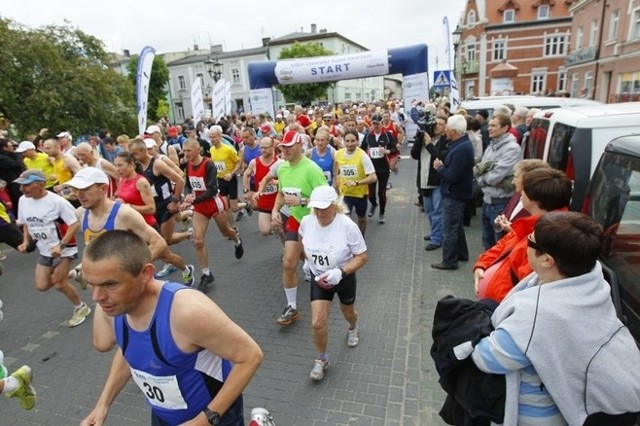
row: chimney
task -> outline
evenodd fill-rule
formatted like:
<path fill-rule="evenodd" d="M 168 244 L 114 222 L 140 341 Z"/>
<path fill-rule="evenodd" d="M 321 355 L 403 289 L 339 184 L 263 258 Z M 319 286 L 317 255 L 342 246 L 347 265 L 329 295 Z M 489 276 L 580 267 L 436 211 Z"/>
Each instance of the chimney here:
<path fill-rule="evenodd" d="M 124 56 L 126 57 L 130 57 L 130 50 L 128 49 L 124 49 L 123 52 Z"/>
<path fill-rule="evenodd" d="M 327 29 L 325 28 L 324 28 L 320 30 L 320 33 L 323 34 L 327 33 Z"/>
<path fill-rule="evenodd" d="M 312 23 L 311 26 L 311 33 L 314 34 L 317 32 L 317 25 L 314 23 Z"/>
<path fill-rule="evenodd" d="M 262 39 L 262 45 L 263 47 L 267 47 L 269 43 L 271 40 L 271 38 L 269 37 L 265 37 L 263 38 Z"/>
<path fill-rule="evenodd" d="M 193 46 L 193 50 L 195 51 L 199 50 L 198 48 L 198 44 L 194 44 Z"/>

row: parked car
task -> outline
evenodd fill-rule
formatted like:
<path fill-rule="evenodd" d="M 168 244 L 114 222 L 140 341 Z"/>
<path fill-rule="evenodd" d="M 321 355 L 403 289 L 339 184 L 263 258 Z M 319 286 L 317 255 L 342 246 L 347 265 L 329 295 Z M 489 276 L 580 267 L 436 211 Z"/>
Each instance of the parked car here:
<path fill-rule="evenodd" d="M 583 206 L 584 195 L 597 163 L 608 142 L 619 136 L 640 131 L 640 102 L 628 102 L 630 103 L 607 104 L 592 106 L 578 106 L 541 111 L 534 116 L 529 134 L 523 140 L 523 158 L 537 158 L 548 162 L 552 167 L 565 171 L 574 182 L 574 192 L 571 205 L 572 210 L 580 211 Z"/>
<path fill-rule="evenodd" d="M 576 98 L 552 97 L 547 97 L 528 95 L 518 95 L 516 96 L 491 96 L 462 101 L 460 108 L 466 110 L 469 114 L 473 116 L 479 111 L 483 109 L 487 110 L 490 116 L 493 114 L 493 110 L 497 107 L 507 103 L 516 106 L 523 106 L 529 108 L 537 108 L 545 110 L 547 109 L 583 105 L 604 105 L 600 102 L 588 99 Z"/>
<path fill-rule="evenodd" d="M 620 318 L 629 328 L 636 341 L 640 342 L 640 133 L 616 138 L 607 145 L 596 167 L 585 197 L 584 212 L 596 220 L 603 228 L 605 237 L 601 259 L 606 278 L 612 287 L 612 296 Z"/>

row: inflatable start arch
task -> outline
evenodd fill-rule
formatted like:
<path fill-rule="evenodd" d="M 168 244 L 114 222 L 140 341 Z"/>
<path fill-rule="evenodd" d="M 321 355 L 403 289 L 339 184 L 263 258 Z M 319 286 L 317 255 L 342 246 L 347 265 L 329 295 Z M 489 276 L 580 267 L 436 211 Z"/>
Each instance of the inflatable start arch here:
<path fill-rule="evenodd" d="M 277 84 L 297 84 L 336 81 L 396 74 L 403 74 L 403 94 L 406 116 L 413 101 L 428 101 L 428 45 L 421 45 L 377 51 L 365 51 L 344 55 L 340 55 L 290 59 L 278 61 L 255 62 L 248 65 L 250 88 L 251 109 L 254 114 L 269 112 L 273 118 L 274 111 L 272 85 Z M 415 127 L 409 119 L 407 125 L 407 135 L 415 135 Z"/>

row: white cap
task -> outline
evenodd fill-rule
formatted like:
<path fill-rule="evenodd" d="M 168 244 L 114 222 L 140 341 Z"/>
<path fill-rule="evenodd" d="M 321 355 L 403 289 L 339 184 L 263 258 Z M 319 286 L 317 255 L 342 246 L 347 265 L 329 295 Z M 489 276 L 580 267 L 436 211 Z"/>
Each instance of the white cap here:
<path fill-rule="evenodd" d="M 101 170 L 97 168 L 93 167 L 87 167 L 80 169 L 73 178 L 64 184 L 72 187 L 78 189 L 85 189 L 95 184 L 108 184 L 109 182 L 108 176 Z"/>
<path fill-rule="evenodd" d="M 34 144 L 32 142 L 28 141 L 22 141 L 15 150 L 15 152 L 21 153 L 31 149 L 35 150 L 36 148 Z"/>
<path fill-rule="evenodd" d="M 56 138 L 66 138 L 72 141 L 72 137 L 70 133 L 66 131 L 65 131 L 56 135 Z"/>
<path fill-rule="evenodd" d="M 152 126 L 148 126 L 148 127 L 145 131 L 146 134 L 161 133 L 161 130 L 159 126 L 155 125 L 150 125 Z"/>
<path fill-rule="evenodd" d="M 156 143 L 154 139 L 150 138 L 144 138 L 143 140 L 145 144 L 147 149 L 150 149 L 156 147 L 157 144 Z"/>
<path fill-rule="evenodd" d="M 325 209 L 329 207 L 332 203 L 338 199 L 338 195 L 333 187 L 328 185 L 326 186 L 320 186 L 315 188 L 312 192 L 310 196 L 308 206 L 314 208 Z"/>

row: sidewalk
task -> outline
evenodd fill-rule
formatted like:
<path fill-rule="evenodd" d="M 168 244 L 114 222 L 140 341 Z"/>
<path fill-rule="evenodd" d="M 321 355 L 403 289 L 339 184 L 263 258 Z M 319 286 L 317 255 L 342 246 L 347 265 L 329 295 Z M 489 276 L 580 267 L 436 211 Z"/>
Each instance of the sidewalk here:
<path fill-rule="evenodd" d="M 440 390 L 430 355 L 430 326 L 436 301 L 446 294 L 472 297 L 472 264 L 462 262 L 458 271 L 433 271 L 428 265 L 441 259 L 441 250 L 425 252 L 423 236 L 428 230 L 425 214 L 413 205 L 416 199 L 416 160 L 402 158 L 400 175 L 392 175 L 393 188 L 389 191 L 385 225 L 378 225 L 376 216 L 370 220 L 367 235 L 369 262 L 358 274 L 358 293 L 356 305 L 362 337 L 360 345 L 352 350 L 346 346 L 346 323 L 340 314 L 338 301 L 334 301 L 329 322 L 329 349 L 331 364 L 323 382 L 313 383 L 307 378 L 315 357 L 311 336 L 308 282 L 299 281 L 298 306 L 302 314 L 300 321 L 285 329 L 274 323 L 285 302 L 281 281 L 281 245 L 275 238 L 259 236 L 255 216 L 238 223 L 246 250 L 244 259 L 237 261 L 233 255 L 233 245 L 212 228 L 207 239 L 215 282 L 209 295 L 261 345 L 265 355 L 263 363 L 245 393 L 245 414 L 258 405 L 269 409 L 278 425 L 442 425 L 437 415 L 445 394 Z M 6 248 L 5 273 L 0 279 L 0 297 L 4 302 L 5 319 L 0 326 L 0 345 L 10 371 L 26 363 L 33 367 L 39 402 L 34 411 L 24 412 L 12 401 L 3 401 L 3 417 L 21 425 L 77 425 L 92 409 L 105 381 L 112 354 L 99 354 L 91 347 L 91 321 L 72 329 L 64 325 L 73 311 L 66 298 L 54 290 L 42 294 L 35 290 L 33 280 L 36 255 L 21 255 Z M 138 388 L 129 382 L 108 414 L 107 425 L 149 425 L 149 410 Z M 466 228 L 472 260 L 480 250 L 479 219 L 474 217 L 471 228 Z M 187 243 L 174 247 L 188 262 L 195 263 L 195 253 Z M 90 302 L 90 292 L 80 293 L 84 301 Z M 170 277 L 178 281 L 178 273 Z"/>

